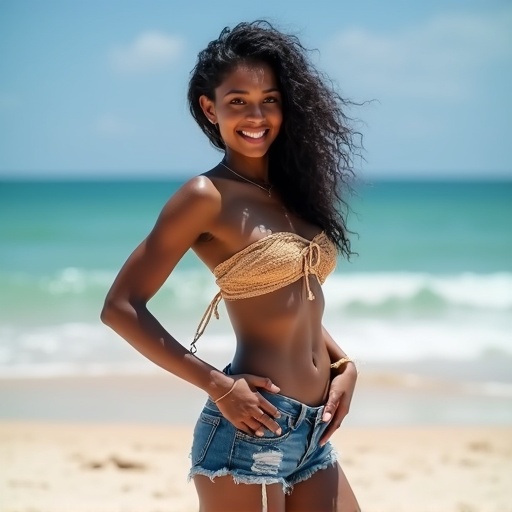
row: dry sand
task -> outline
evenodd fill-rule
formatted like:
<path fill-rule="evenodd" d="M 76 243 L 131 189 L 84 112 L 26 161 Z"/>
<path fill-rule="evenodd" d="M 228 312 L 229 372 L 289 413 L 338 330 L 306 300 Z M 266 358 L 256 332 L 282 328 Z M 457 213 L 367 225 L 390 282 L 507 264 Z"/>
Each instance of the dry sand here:
<path fill-rule="evenodd" d="M 186 512 L 198 510 L 193 484 L 186 481 L 192 427 L 88 424 L 21 422 L 3 421 L 0 426 L 0 511 L 7 512 Z M 512 512 L 512 427 L 364 427 L 341 427 L 332 440 L 341 455 L 341 463 L 365 512 Z"/>

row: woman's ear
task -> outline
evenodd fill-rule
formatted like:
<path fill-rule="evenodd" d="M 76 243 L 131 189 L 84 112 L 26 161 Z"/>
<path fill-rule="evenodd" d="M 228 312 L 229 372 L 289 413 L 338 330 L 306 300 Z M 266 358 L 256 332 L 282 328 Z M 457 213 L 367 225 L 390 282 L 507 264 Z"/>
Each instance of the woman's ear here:
<path fill-rule="evenodd" d="M 216 116 L 215 111 L 214 101 L 210 99 L 205 95 L 201 95 L 199 99 L 200 106 L 204 114 L 207 118 L 212 124 L 217 124 L 217 120 Z"/>

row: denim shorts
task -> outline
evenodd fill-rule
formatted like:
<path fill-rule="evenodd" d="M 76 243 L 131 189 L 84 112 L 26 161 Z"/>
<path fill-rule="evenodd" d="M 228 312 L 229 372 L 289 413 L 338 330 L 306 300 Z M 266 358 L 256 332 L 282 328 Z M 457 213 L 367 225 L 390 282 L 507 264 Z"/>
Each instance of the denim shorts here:
<path fill-rule="evenodd" d="M 329 424 L 321 421 L 324 406 L 312 407 L 285 396 L 260 390 L 261 395 L 276 407 L 281 412 L 281 417 L 275 420 L 280 426 L 282 431 L 279 436 L 265 428 L 264 437 L 249 435 L 233 426 L 221 413 L 211 399 L 207 400 L 194 429 L 192 450 L 190 455 L 192 466 L 189 475 L 189 480 L 196 475 L 203 475 L 212 479 L 230 474 L 236 483 L 253 484 L 269 484 L 280 483 L 286 493 L 291 492 L 293 485 L 309 478 L 317 471 L 336 464 L 337 454 L 329 441 L 322 448 L 318 442 Z"/>

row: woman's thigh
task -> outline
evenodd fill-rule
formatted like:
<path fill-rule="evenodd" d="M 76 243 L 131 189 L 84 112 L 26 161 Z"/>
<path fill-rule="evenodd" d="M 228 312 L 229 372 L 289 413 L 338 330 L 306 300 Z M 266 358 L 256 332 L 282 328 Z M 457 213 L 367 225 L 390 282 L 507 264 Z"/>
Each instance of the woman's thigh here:
<path fill-rule="evenodd" d="M 337 464 L 326 469 L 320 470 L 315 473 L 308 479 L 294 485 L 292 493 L 286 497 L 286 512 L 360 512 L 360 508 L 349 483 L 339 464 Z"/>
<path fill-rule="evenodd" d="M 250 484 L 234 483 L 232 476 L 216 477 L 213 481 L 208 477 L 201 475 L 197 475 L 193 477 L 200 503 L 200 512 L 261 512 L 263 509 L 263 486 L 260 484 Z M 281 484 L 266 485 L 267 508 L 268 512 L 285 512 L 285 496 Z"/>

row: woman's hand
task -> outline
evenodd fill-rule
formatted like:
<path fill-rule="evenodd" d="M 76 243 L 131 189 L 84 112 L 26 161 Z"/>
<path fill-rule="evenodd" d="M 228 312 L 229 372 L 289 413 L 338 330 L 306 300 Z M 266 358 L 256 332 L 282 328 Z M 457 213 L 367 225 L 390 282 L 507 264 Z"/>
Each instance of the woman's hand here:
<path fill-rule="evenodd" d="M 231 386 L 225 395 L 220 398 L 216 404 L 223 416 L 237 428 L 252 436 L 256 435 L 260 437 L 264 435 L 264 428 L 268 429 L 277 435 L 281 435 L 281 428 L 273 418 L 279 418 L 280 414 L 276 407 L 266 400 L 257 390 L 259 388 L 274 393 L 279 392 L 279 388 L 271 382 L 269 378 L 261 377 L 250 374 L 240 374 L 232 376 L 232 381 Z"/>
<path fill-rule="evenodd" d="M 330 423 L 319 442 L 322 447 L 340 426 L 342 421 L 349 411 L 352 398 L 357 379 L 357 371 L 353 363 L 348 363 L 343 370 L 342 373 L 338 373 L 332 378 L 330 386 L 328 400 L 324 409 L 322 420 Z"/>

